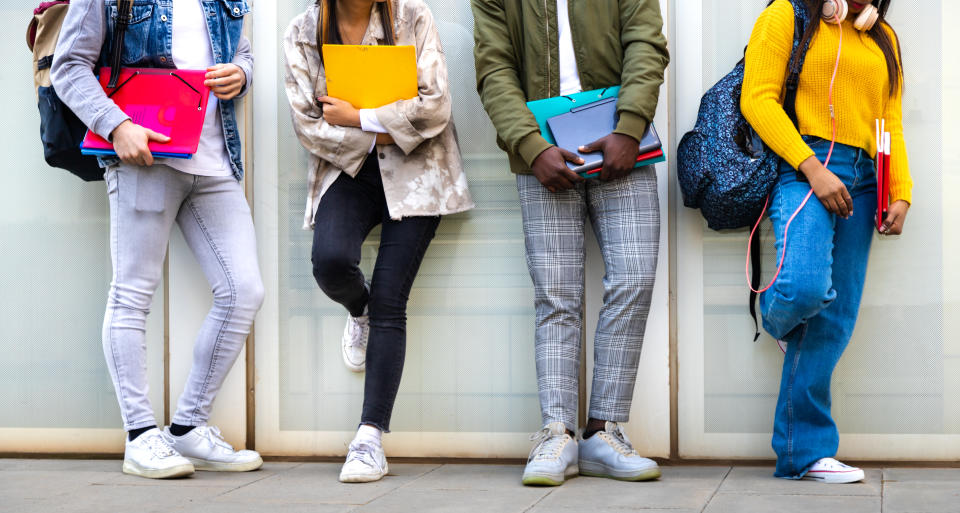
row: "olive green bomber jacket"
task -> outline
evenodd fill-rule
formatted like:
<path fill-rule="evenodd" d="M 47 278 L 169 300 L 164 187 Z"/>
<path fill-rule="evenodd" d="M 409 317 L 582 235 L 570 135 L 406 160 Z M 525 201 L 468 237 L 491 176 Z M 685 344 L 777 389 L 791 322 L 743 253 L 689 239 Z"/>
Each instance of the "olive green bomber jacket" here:
<path fill-rule="evenodd" d="M 509 155 L 513 173 L 529 173 L 534 160 L 551 145 L 540 134 L 538 124 L 525 102 L 559 95 L 559 54 L 556 0 L 471 0 L 475 26 L 475 58 L 478 90 L 483 104 L 497 131 L 499 144 Z M 653 118 L 669 57 L 658 0 L 567 0 L 575 55 L 583 90 L 621 85 L 618 102 L 619 121 L 614 132 L 631 136 L 639 140 Z"/>

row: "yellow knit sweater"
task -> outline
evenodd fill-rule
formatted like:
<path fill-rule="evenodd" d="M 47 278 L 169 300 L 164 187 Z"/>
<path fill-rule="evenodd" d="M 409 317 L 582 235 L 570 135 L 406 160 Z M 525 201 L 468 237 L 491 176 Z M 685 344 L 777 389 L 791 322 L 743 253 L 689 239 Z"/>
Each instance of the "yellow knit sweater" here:
<path fill-rule="evenodd" d="M 768 146 L 795 168 L 814 153 L 802 139 L 801 134 L 814 136 L 829 140 L 832 136 L 828 94 L 839 42 L 839 27 L 822 21 L 816 36 L 811 41 L 800 77 L 796 103 L 799 132 L 782 108 L 782 99 L 794 35 L 794 12 L 790 0 L 777 0 L 761 14 L 756 23 L 746 52 L 745 71 L 741 104 L 742 113 Z M 890 97 L 886 63 L 883 53 L 867 34 L 856 30 L 851 17 L 842 24 L 843 42 L 840 65 L 834 89 L 834 102 L 837 124 L 837 142 L 866 150 L 871 156 L 876 154 L 875 119 L 884 118 L 892 139 L 890 188 L 892 201 L 903 200 L 911 202 L 912 183 L 903 133 L 900 90 Z"/>

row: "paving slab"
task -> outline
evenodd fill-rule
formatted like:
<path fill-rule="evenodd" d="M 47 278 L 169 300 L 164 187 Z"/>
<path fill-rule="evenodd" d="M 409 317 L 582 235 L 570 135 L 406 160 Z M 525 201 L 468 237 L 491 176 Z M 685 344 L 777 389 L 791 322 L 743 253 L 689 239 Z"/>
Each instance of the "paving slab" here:
<path fill-rule="evenodd" d="M 754 495 L 739 493 L 717 493 L 702 513 L 809 513 L 814 512 L 881 513 L 881 498 L 877 496 L 840 496 L 818 495 L 778 495 L 774 494 Z M 840 485 L 822 485 L 826 486 L 842 486 Z"/>
<path fill-rule="evenodd" d="M 883 475 L 880 469 L 865 469 L 865 482 L 838 485 L 822 483 L 810 480 L 790 480 L 773 477 L 773 467 L 735 467 L 724 481 L 719 491 L 724 493 L 794 495 L 862 496 L 881 496 Z"/>
<path fill-rule="evenodd" d="M 214 488 L 221 487 L 228 490 L 242 487 L 296 468 L 303 463 L 279 462 L 266 462 L 262 468 L 255 471 L 245 472 L 220 472 L 198 471 L 187 477 L 176 479 L 146 479 L 141 477 L 125 474 L 116 469 L 110 478 L 105 479 L 105 483 L 110 485 L 172 487 L 191 486 Z"/>
<path fill-rule="evenodd" d="M 79 471 L 102 472 L 118 472 L 122 465 L 122 459 L 97 459 L 93 460 L 87 459 L 0 459 L 0 471 Z"/>
<path fill-rule="evenodd" d="M 884 483 L 899 482 L 956 482 L 960 483 L 960 468 L 896 468 L 894 469 L 884 469 L 883 474 Z"/>
<path fill-rule="evenodd" d="M 215 498 L 215 502 L 230 503 L 252 503 L 281 505 L 304 504 L 336 504 L 359 505 L 365 504 L 437 469 L 441 465 L 429 464 L 390 464 L 390 475 L 380 481 L 372 483 L 346 484 L 338 482 L 341 463 L 305 463 L 289 472 L 280 472 L 269 477 L 225 493 Z"/>
<path fill-rule="evenodd" d="M 406 486 L 405 489 L 422 491 L 431 490 L 486 490 L 509 489 L 522 489 L 521 479 L 523 470 L 523 465 L 485 465 L 481 464 L 469 465 L 452 464 L 443 466 L 440 470 L 427 474 Z"/>
<path fill-rule="evenodd" d="M 543 513 L 557 511 L 562 508 L 592 511 L 597 507 L 620 511 L 645 511 L 661 509 L 700 511 L 714 494 L 729 471 L 728 467 L 679 467 L 662 467 L 662 476 L 660 480 L 643 482 L 628 482 L 581 476 L 570 480 L 557 488 L 534 507 L 531 512 Z"/>
<path fill-rule="evenodd" d="M 885 513 L 957 513 L 960 509 L 960 481 L 902 481 L 898 482 L 884 482 L 883 504 Z"/>
<path fill-rule="evenodd" d="M 359 513 L 472 513 L 485 512 L 508 513 L 521 513 L 527 511 L 544 495 L 548 494 L 550 490 L 541 488 L 525 489 L 518 487 L 510 489 L 491 490 L 487 489 L 459 490 L 410 490 L 405 487 L 401 488 L 367 504 L 358 507 L 352 511 Z"/>
<path fill-rule="evenodd" d="M 140 513 L 164 513 L 190 505 L 200 505 L 210 501 L 218 494 L 223 493 L 223 488 L 182 487 L 113 486 L 108 485 L 92 485 L 73 490 L 68 493 L 42 500 L 21 503 L 21 509 L 11 510 L 20 513 L 95 513 L 133 511 Z"/>

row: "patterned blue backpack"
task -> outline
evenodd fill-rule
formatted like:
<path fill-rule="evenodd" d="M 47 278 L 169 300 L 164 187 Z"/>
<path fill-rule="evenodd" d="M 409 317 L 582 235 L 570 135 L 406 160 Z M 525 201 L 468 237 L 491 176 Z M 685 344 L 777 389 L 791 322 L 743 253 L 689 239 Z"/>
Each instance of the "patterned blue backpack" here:
<path fill-rule="evenodd" d="M 768 149 L 741 113 L 740 102 L 744 73 L 744 59 L 732 71 L 706 92 L 701 101 L 698 117 L 694 129 L 684 135 L 678 147 L 678 178 L 685 206 L 700 209 L 710 228 L 715 230 L 732 229 L 753 226 L 759 218 L 777 177 L 780 157 Z M 805 33 L 810 20 L 802 0 L 790 0 L 794 7 L 795 23 L 793 53 L 789 62 L 789 75 L 786 81 L 784 108 L 796 126 L 795 102 L 800 73 L 809 42 L 809 35 Z"/>
<path fill-rule="evenodd" d="M 699 208 L 710 229 L 718 230 L 751 227 L 758 223 L 777 178 L 781 158 L 774 152 L 769 150 L 741 113 L 740 103 L 744 74 L 744 61 L 742 58 L 732 71 L 704 94 L 694 129 L 684 135 L 678 147 L 678 178 L 685 207 Z M 795 12 L 794 42 L 785 87 L 783 108 L 795 125 L 798 126 L 795 104 L 799 78 L 811 37 L 807 31 L 810 26 L 810 17 L 802 0 L 790 0 Z M 754 230 L 750 246 L 751 273 L 750 312 L 755 324 L 755 341 L 760 335 L 755 305 L 761 277 L 761 259 L 760 230 Z"/>

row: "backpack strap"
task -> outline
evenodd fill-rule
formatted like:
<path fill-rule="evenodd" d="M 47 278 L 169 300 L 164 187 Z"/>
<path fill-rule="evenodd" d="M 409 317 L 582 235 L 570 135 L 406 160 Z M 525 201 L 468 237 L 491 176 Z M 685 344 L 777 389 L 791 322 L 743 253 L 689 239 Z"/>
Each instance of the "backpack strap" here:
<path fill-rule="evenodd" d="M 112 45 L 109 60 L 111 68 L 111 75 L 107 87 L 110 88 L 115 88 L 119 79 L 122 60 L 123 43 L 126 30 L 131 20 L 133 3 L 133 0 L 118 0 L 118 11 L 115 29 L 114 29 Z"/>
<path fill-rule="evenodd" d="M 795 13 L 794 42 L 791 57 L 788 63 L 789 73 L 785 83 L 785 92 L 783 104 L 783 108 L 795 127 L 799 127 L 798 119 L 796 111 L 796 100 L 800 75 L 805 60 L 805 56 L 812 38 L 811 22 L 805 8 L 799 0 L 791 0 Z M 750 254 L 751 266 L 751 289 L 749 297 L 749 310 L 755 326 L 755 332 L 754 343 L 760 338 L 760 326 L 756 306 L 758 295 L 754 290 L 758 290 L 761 285 L 761 271 L 762 261 L 760 247 L 760 230 L 756 229 L 751 236 L 751 250 Z"/>

